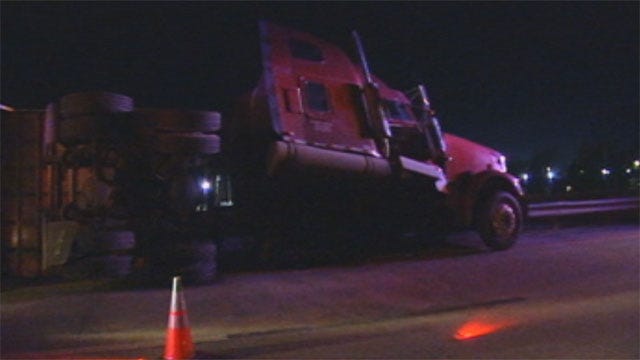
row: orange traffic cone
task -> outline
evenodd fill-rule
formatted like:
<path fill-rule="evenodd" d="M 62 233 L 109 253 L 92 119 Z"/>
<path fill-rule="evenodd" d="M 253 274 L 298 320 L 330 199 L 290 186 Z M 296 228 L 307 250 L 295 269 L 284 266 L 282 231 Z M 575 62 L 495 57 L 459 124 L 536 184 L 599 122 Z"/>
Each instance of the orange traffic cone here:
<path fill-rule="evenodd" d="M 187 311 L 180 277 L 176 275 L 173 279 L 171 302 L 166 339 L 164 359 L 169 360 L 191 359 L 194 354 L 194 345 L 192 339 L 190 327 L 188 322 Z"/>

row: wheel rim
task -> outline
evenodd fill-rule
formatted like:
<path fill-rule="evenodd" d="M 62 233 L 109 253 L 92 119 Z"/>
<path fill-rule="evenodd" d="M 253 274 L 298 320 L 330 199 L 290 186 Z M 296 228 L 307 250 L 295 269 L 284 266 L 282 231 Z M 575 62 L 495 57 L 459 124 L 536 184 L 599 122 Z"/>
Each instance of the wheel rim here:
<path fill-rule="evenodd" d="M 497 207 L 493 214 L 491 224 L 492 222 L 492 227 L 496 235 L 500 238 L 508 238 L 514 234 L 517 229 L 517 215 L 515 209 L 507 203 L 500 203 Z"/>

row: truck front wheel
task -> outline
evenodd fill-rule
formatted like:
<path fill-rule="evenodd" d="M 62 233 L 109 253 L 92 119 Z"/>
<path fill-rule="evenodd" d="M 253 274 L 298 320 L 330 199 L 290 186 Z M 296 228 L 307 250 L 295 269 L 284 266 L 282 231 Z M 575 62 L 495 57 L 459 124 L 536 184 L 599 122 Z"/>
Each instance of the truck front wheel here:
<path fill-rule="evenodd" d="M 477 229 L 484 243 L 493 250 L 505 250 L 511 247 L 515 243 L 523 225 L 523 216 L 522 209 L 519 202 L 514 196 L 507 192 L 502 191 L 498 191 L 480 201 L 476 214 L 476 223 Z"/>

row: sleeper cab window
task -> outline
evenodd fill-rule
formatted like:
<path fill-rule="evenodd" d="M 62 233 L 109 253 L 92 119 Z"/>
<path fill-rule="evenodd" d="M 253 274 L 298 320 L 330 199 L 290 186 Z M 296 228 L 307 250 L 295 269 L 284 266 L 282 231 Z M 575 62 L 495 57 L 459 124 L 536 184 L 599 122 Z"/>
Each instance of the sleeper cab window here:
<path fill-rule="evenodd" d="M 295 39 L 290 39 L 289 46 L 291 53 L 294 58 L 316 62 L 323 62 L 324 58 L 323 54 L 320 48 L 308 42 Z"/>
<path fill-rule="evenodd" d="M 386 114 L 389 118 L 408 121 L 413 120 L 406 105 L 399 102 L 394 101 L 390 100 L 383 100 L 384 108 Z"/>
<path fill-rule="evenodd" d="M 313 112 L 329 112 L 331 109 L 328 92 L 326 87 L 322 84 L 317 82 L 307 81 L 304 86 L 304 90 L 306 105 L 309 110 Z"/>

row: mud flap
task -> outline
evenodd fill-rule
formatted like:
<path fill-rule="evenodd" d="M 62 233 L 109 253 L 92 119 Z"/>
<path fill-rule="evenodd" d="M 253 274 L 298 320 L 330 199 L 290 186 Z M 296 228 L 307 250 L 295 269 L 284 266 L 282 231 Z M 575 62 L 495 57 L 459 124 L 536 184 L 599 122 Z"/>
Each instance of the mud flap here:
<path fill-rule="evenodd" d="M 53 266 L 62 265 L 66 263 L 69 257 L 71 251 L 72 243 L 79 229 L 79 224 L 74 221 L 56 221 L 56 222 L 47 222 L 44 227 L 44 235 L 42 247 L 43 254 L 42 267 L 45 270 Z"/>

